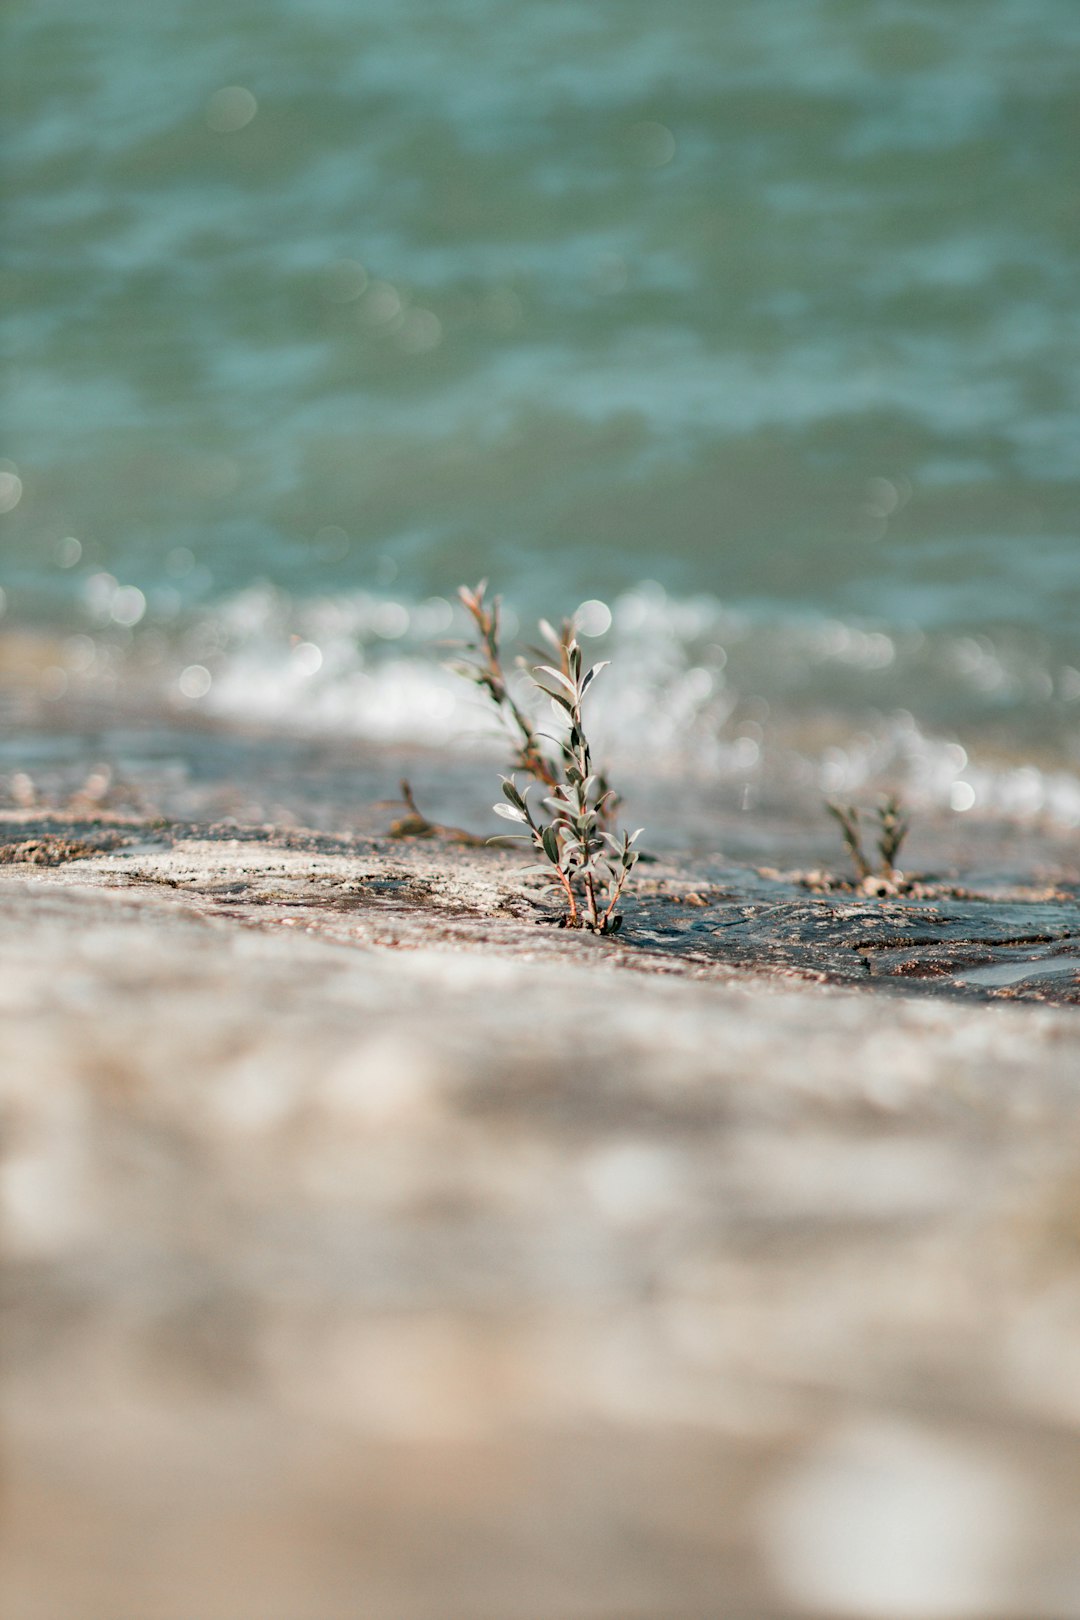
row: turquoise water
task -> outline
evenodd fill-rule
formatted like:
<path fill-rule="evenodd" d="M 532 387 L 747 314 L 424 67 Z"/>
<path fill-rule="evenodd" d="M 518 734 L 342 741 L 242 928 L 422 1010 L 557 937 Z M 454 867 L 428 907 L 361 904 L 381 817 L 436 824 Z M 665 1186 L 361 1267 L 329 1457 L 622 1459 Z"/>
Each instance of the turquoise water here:
<path fill-rule="evenodd" d="M 718 677 L 719 614 L 757 627 L 763 652 L 742 677 L 769 700 L 904 708 L 944 735 L 982 726 L 1075 763 L 1080 673 L 1080 5 L 1064 0 L 686 0 L 667 9 L 641 0 L 190 0 L 175 8 L 131 0 L 18 0 L 6 11 L 6 461 L 0 475 L 5 622 L 75 636 L 68 673 L 87 657 L 81 636 L 109 644 L 114 676 L 127 644 L 175 643 L 221 686 L 258 639 L 263 673 L 329 600 L 340 633 L 434 626 L 458 581 L 492 575 L 522 613 L 562 611 L 584 598 L 672 603 L 663 626 L 678 638 L 679 604 L 696 604 L 684 665 Z"/>

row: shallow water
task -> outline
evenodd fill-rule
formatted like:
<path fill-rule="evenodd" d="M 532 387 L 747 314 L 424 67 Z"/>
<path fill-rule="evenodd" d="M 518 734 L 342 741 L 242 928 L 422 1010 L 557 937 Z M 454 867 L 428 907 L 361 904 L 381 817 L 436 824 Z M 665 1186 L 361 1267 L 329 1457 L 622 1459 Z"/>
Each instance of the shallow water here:
<path fill-rule="evenodd" d="M 1071 0 L 971 0 L 945 8 L 906 0 L 690 3 L 666 13 L 639 0 L 538 5 L 320 0 L 194 0 L 180 11 L 112 0 L 57 0 L 47 8 L 17 7 L 6 23 L 9 348 L 2 562 L 8 626 L 56 631 L 56 644 L 6 663 L 48 703 L 85 684 L 245 717 L 391 737 L 448 736 L 461 719 L 436 661 L 455 584 L 489 573 L 525 619 L 599 598 L 614 615 L 612 650 L 634 664 L 611 703 L 616 736 L 652 717 L 675 753 L 725 769 L 770 744 L 777 714 L 830 792 L 872 781 L 858 761 L 903 734 L 961 752 L 899 777 L 930 801 L 1080 822 L 1079 327 L 1077 309 L 1080 16 Z"/>
<path fill-rule="evenodd" d="M 980 986 L 998 987 L 1016 984 L 1032 979 L 1070 974 L 1080 975 L 1080 957 L 1076 956 L 1033 958 L 1027 961 L 996 963 L 972 969 L 959 977 L 959 982 Z"/>

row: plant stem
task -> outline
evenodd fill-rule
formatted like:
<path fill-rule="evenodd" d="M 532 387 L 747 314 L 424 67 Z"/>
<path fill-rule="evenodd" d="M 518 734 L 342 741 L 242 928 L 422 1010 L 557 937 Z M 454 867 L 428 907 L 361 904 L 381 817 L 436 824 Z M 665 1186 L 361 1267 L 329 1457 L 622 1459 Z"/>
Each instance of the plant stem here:
<path fill-rule="evenodd" d="M 609 922 L 619 899 L 630 869 L 624 866 L 620 871 L 619 875 L 610 891 L 609 902 L 600 920 L 600 932 L 607 932 Z"/>
<path fill-rule="evenodd" d="M 560 867 L 556 869 L 557 876 L 564 890 L 568 908 L 568 916 L 566 926 L 573 928 L 578 927 L 578 908 L 572 885 L 568 875 Z"/>
<path fill-rule="evenodd" d="M 573 795 L 576 801 L 575 825 L 589 927 L 595 932 L 600 931 L 600 926 L 594 877 L 589 865 L 593 852 L 590 837 L 590 818 L 588 800 L 588 785 L 591 769 L 591 754 L 583 726 L 581 710 L 582 688 L 579 652 L 575 658 L 576 649 L 573 642 L 566 642 L 566 654 L 567 678 L 572 682 L 575 694 L 570 714 L 571 724 L 571 754 L 579 777 L 573 783 Z"/>

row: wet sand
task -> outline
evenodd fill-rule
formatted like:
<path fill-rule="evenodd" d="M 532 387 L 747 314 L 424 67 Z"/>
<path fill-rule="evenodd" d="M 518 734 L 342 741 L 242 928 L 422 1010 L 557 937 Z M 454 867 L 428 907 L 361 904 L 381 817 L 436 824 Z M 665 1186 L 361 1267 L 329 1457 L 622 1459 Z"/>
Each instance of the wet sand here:
<path fill-rule="evenodd" d="M 517 856 L 445 842 L 28 811 L 5 813 L 0 878 L 5 1286 L 3 1601 L 17 1620 L 280 1620 L 739 1616 L 1080 1615 L 1080 1198 L 1080 1024 L 1067 971 L 1077 901 L 1069 883 L 1001 884 L 980 904 L 1014 929 L 952 956 L 952 975 L 865 970 L 875 907 L 900 962 L 942 946 L 897 931 L 904 900 L 825 892 L 729 862 L 657 861 L 644 868 L 623 936 L 607 942 L 557 929 Z M 999 985 L 961 977 L 1028 951 L 1044 969 Z M 914 908 L 967 917 L 981 902 L 938 893 Z"/>

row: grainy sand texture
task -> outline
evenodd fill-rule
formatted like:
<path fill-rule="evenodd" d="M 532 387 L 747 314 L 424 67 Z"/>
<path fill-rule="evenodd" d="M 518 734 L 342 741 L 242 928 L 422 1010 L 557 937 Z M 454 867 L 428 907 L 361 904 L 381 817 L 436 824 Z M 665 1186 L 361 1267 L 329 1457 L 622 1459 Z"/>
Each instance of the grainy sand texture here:
<path fill-rule="evenodd" d="M 808 969 L 708 954 L 734 906 L 765 922 L 754 874 L 719 879 L 656 863 L 626 941 L 601 942 L 552 928 L 512 856 L 444 844 L 8 815 L 0 877 L 4 1290 L 2 1609 L 19 1620 L 637 1620 L 1080 1615 L 1080 1020 L 1073 1005 L 1004 1004 L 992 986 L 914 992 L 821 982 Z M 670 947 L 687 919 L 709 923 L 684 950 Z"/>

